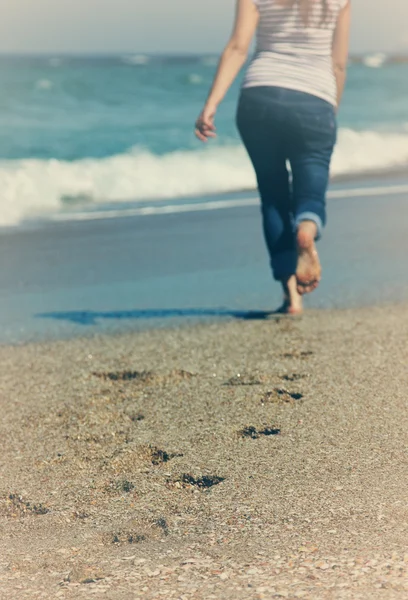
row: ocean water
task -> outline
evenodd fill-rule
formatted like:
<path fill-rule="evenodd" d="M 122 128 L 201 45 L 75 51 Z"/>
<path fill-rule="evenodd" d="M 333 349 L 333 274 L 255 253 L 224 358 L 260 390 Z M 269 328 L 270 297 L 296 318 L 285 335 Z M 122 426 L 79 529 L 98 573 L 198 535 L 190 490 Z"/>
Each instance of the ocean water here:
<path fill-rule="evenodd" d="M 216 67 L 217 58 L 209 56 L 155 57 L 140 55 L 106 57 L 0 57 L 0 225 L 15 225 L 27 219 L 46 217 L 55 212 L 87 211 L 101 204 L 123 206 L 130 202 L 176 198 L 253 188 L 255 184 L 254 174 L 235 130 L 234 119 L 240 79 L 234 85 L 220 109 L 217 119 L 218 139 L 204 147 L 193 135 L 193 125 L 206 95 Z M 339 120 L 339 140 L 333 163 L 333 175 L 343 175 L 408 167 L 408 64 L 389 64 L 377 55 L 350 67 L 347 88 Z"/>

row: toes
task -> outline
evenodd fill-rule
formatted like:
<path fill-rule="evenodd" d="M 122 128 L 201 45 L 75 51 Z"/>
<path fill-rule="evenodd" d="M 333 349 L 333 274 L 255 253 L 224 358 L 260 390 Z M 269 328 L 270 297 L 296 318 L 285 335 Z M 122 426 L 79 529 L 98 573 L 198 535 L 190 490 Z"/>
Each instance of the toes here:
<path fill-rule="evenodd" d="M 311 274 L 308 274 L 300 276 L 296 276 L 297 280 L 297 285 L 298 285 L 306 287 L 310 286 L 316 280 L 316 276 Z"/>
<path fill-rule="evenodd" d="M 299 282 L 297 288 L 299 294 L 304 295 L 310 293 L 315 290 L 318 286 L 320 281 L 316 280 L 315 281 L 309 282 L 306 284 Z"/>
<path fill-rule="evenodd" d="M 298 288 L 298 291 L 301 296 L 308 294 L 309 292 L 310 294 L 311 288 L 312 287 L 304 285 L 300 285 Z"/>

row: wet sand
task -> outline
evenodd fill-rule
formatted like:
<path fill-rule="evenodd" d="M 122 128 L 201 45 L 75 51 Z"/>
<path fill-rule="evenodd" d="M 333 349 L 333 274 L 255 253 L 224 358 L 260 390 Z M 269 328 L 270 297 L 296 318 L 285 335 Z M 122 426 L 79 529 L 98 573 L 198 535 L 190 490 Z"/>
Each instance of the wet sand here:
<path fill-rule="evenodd" d="M 214 210 L 214 204 L 222 206 L 223 197 L 214 198 L 209 210 L 205 199 L 196 199 L 197 211 L 61 223 L 39 223 L 31 228 L 12 230 L 0 234 L 0 344 L 19 343 L 136 331 L 215 319 L 242 318 L 245 312 L 277 309 L 281 302 L 281 290 L 272 280 L 262 234 L 258 202 L 254 194 L 249 205 Z M 408 302 L 408 284 L 406 273 L 407 236 L 405 219 L 408 179 L 395 179 L 386 184 L 381 180 L 361 181 L 358 186 L 350 182 L 331 188 L 328 206 L 329 223 L 319 247 L 323 268 L 323 279 L 318 291 L 306 298 L 308 308 L 348 308 L 385 303 Z M 170 210 L 182 208 L 185 201 L 181 199 L 163 207 Z M 240 203 L 246 196 L 232 193 L 227 199 Z"/>
<path fill-rule="evenodd" d="M 300 319 L 235 322 L 0 348 L 1 379 L 0 592 L 1 599 L 110 598 L 254 599 L 271 598 L 402 599 L 408 596 L 408 411 L 407 406 L 408 306 L 310 312 Z"/>

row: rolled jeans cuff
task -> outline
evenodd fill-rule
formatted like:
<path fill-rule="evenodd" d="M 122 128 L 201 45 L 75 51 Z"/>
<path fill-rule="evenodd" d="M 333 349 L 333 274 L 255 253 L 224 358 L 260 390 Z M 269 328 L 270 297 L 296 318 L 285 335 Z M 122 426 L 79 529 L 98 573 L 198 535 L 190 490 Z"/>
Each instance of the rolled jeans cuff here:
<path fill-rule="evenodd" d="M 321 218 L 316 213 L 310 212 L 304 212 L 296 216 L 295 223 L 294 222 L 296 230 L 302 221 L 311 221 L 315 223 L 317 228 L 317 232 L 316 239 L 317 240 L 321 239 L 323 231 L 323 223 Z"/>

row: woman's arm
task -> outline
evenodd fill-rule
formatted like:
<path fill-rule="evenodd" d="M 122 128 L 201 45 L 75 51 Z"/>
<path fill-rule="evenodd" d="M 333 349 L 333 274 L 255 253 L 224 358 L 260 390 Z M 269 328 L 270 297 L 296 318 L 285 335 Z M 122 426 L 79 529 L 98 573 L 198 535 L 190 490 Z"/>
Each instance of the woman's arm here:
<path fill-rule="evenodd" d="M 221 57 L 215 77 L 207 100 L 204 108 L 196 124 L 196 135 L 200 140 L 205 141 L 210 137 L 215 137 L 214 117 L 218 106 L 224 97 L 247 59 L 248 51 L 258 23 L 259 15 L 258 10 L 253 0 L 237 0 L 235 23 L 232 35 Z"/>
<path fill-rule="evenodd" d="M 339 106 L 341 101 L 344 89 L 346 78 L 349 49 L 349 40 L 351 17 L 351 5 L 349 0 L 346 5 L 341 11 L 339 15 L 333 41 L 333 48 L 332 53 L 333 65 L 337 88 L 337 106 Z"/>

